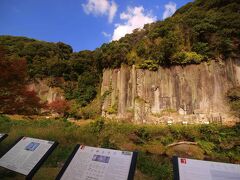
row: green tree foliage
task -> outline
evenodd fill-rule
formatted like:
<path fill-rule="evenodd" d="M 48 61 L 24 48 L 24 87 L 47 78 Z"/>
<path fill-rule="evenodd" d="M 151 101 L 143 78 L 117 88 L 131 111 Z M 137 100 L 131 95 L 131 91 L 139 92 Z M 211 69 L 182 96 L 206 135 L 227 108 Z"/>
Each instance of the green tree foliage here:
<path fill-rule="evenodd" d="M 78 88 L 75 97 L 76 97 L 78 101 L 81 106 L 85 106 L 95 97 L 97 93 L 96 89 L 95 84 L 97 84 L 97 80 L 94 74 L 83 73 L 80 77 L 79 75 L 78 84 Z"/>
<path fill-rule="evenodd" d="M 210 1 L 200 0 L 196 0 L 179 9 L 172 17 L 167 19 L 164 21 L 159 21 L 145 26 L 143 30 L 136 30 L 131 34 L 129 34 L 119 40 L 104 45 L 97 50 L 98 55 L 97 58 L 102 64 L 102 68 L 112 68 L 119 67 L 122 63 L 130 65 L 134 63 L 138 65 L 141 68 L 146 68 L 141 65 L 150 59 L 154 62 L 152 63 L 162 66 L 169 66 L 179 64 L 186 64 L 199 63 L 209 58 L 213 59 L 221 57 L 225 59 L 229 57 L 237 57 L 239 54 L 238 50 L 240 42 L 240 20 L 239 16 L 240 2 L 231 0 L 216 0 Z M 149 70 L 151 70 L 151 66 L 149 66 Z"/>
<path fill-rule="evenodd" d="M 231 89 L 230 89 L 227 94 L 227 96 L 230 106 L 232 110 L 236 116 L 240 117 L 240 87 L 236 87 Z"/>
<path fill-rule="evenodd" d="M 138 66 L 138 68 L 151 70 L 152 71 L 156 71 L 158 69 L 158 65 L 156 64 L 155 63 L 153 60 L 145 60 L 143 63 Z"/>
<path fill-rule="evenodd" d="M 199 43 L 195 43 L 192 48 L 193 51 L 204 56 L 206 56 L 206 57 L 210 55 L 209 48 L 209 44 L 208 43 L 198 42 Z"/>
<path fill-rule="evenodd" d="M 101 74 L 101 70 L 105 68 L 118 68 L 122 64 L 127 64 L 129 65 L 136 64 L 140 66 L 150 59 L 157 65 L 164 66 L 169 66 L 179 64 L 185 64 L 198 63 L 208 58 L 214 59 L 220 57 L 226 59 L 229 57 L 236 57 L 239 55 L 240 33 L 240 21 L 239 14 L 240 2 L 232 0 L 213 0 L 209 1 L 201 0 L 196 0 L 180 8 L 172 17 L 162 21 L 158 21 L 154 23 L 145 25 L 143 30 L 135 29 L 132 34 L 128 34 L 118 41 L 113 41 L 98 48 L 94 51 L 84 51 L 74 54 L 70 46 L 60 42 L 56 43 L 49 43 L 23 37 L 0 36 L 0 44 L 7 47 L 9 56 L 23 57 L 27 60 L 29 68 L 28 69 L 29 73 L 32 77 L 39 76 L 62 76 L 68 80 L 77 80 L 79 75 L 85 71 L 86 67 L 89 69 L 97 68 L 96 74 Z"/>
<path fill-rule="evenodd" d="M 4 46 L 7 50 L 7 54 L 9 58 L 14 58 L 18 57 L 27 59 L 28 69 L 29 75 L 32 77 L 57 76 L 62 76 L 68 69 L 69 71 L 68 64 L 69 63 L 65 61 L 70 59 L 73 52 L 72 47 L 61 42 L 55 43 L 50 43 L 22 37 L 4 36 L 0 36 L 0 45 Z"/>
<path fill-rule="evenodd" d="M 172 59 L 173 59 L 173 63 L 180 64 L 188 64 L 201 63 L 201 61 L 205 58 L 202 55 L 198 54 L 195 52 L 188 52 L 182 51 L 184 52 L 179 52 L 174 55 Z"/>
<path fill-rule="evenodd" d="M 69 73 L 65 72 L 64 76 L 66 80 L 71 80 L 65 87 L 65 92 L 67 96 L 65 96 L 69 99 L 77 99 L 77 101 L 80 105 L 81 106 L 85 106 L 93 100 L 96 96 L 98 90 L 100 79 L 101 74 L 101 70 L 97 61 L 94 60 L 94 54 L 90 51 L 80 51 L 82 52 L 72 54 L 70 61 L 69 59 L 68 67 L 70 67 L 70 69 Z M 76 83 L 72 82 L 75 81 Z"/>
<path fill-rule="evenodd" d="M 101 62 L 101 66 L 104 68 L 114 68 L 121 67 L 119 66 L 123 63 L 127 64 L 127 59 L 126 54 L 129 52 L 130 48 L 129 44 L 126 42 L 114 41 L 108 44 L 103 44 L 100 48 L 96 50 L 96 54 L 99 62 L 100 61 Z"/>
<path fill-rule="evenodd" d="M 27 60 L 27 68 L 29 77 L 34 78 L 42 78 L 51 76 L 56 78 L 59 77 L 63 77 L 67 83 L 61 86 L 65 91 L 67 99 L 77 99 L 80 105 L 84 107 L 88 103 L 95 98 L 97 92 L 98 84 L 100 80 L 101 72 L 101 66 L 99 62 L 95 59 L 96 53 L 89 51 L 73 52 L 72 48 L 68 45 L 61 42 L 55 43 L 50 43 L 27 38 L 23 37 L 0 36 L 0 45 L 3 45 L 7 50 L 7 55 L 9 59 L 24 58 Z M 120 56 L 119 52 L 116 56 Z M 117 48 L 115 48 L 115 49 L 117 53 Z M 114 59 L 118 59 L 117 57 Z"/>
<path fill-rule="evenodd" d="M 70 58 L 71 54 L 73 51 L 71 46 L 63 43 L 61 42 L 59 42 L 55 45 L 57 45 L 58 52 L 60 59 L 64 60 L 68 60 Z"/>

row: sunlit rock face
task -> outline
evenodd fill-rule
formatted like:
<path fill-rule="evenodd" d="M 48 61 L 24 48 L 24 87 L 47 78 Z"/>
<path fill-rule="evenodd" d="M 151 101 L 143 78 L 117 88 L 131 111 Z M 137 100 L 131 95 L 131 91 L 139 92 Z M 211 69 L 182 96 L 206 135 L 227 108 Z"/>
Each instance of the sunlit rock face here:
<path fill-rule="evenodd" d="M 138 123 L 181 123 L 185 124 L 192 123 L 212 123 L 210 122 L 228 123 L 237 121 L 237 119 L 230 115 L 228 106 L 226 100 L 226 92 L 231 88 L 240 85 L 240 64 L 239 60 L 229 60 L 226 62 L 220 62 L 211 61 L 211 63 L 203 63 L 198 65 L 174 66 L 167 68 L 160 67 L 157 72 L 140 69 L 136 69 L 136 67 L 122 66 L 118 69 L 104 69 L 101 92 L 104 98 L 101 115 L 121 119 L 128 119 Z"/>
<path fill-rule="evenodd" d="M 63 90 L 61 88 L 57 87 L 51 86 L 49 82 L 50 82 L 50 79 L 35 79 L 35 80 L 29 83 L 27 87 L 27 89 L 31 91 L 35 91 L 37 95 L 41 100 L 43 102 L 51 103 L 52 102 L 57 100 L 61 100 L 65 99 Z"/>

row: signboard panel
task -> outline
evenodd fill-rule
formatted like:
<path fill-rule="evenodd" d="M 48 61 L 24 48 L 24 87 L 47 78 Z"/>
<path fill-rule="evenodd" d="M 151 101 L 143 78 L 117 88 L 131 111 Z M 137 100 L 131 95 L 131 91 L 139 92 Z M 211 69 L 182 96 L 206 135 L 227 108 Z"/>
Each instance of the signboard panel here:
<path fill-rule="evenodd" d="M 189 159 L 185 158 L 174 157 L 173 161 L 174 173 L 174 180 L 188 180 L 192 179 L 197 180 L 227 180 L 235 180 L 240 179 L 240 165 L 238 164 L 234 164 L 215 162 Z"/>
<path fill-rule="evenodd" d="M 84 146 L 77 145 L 69 158 L 60 172 L 56 179 L 67 180 L 73 179 L 76 180 L 96 179 L 99 180 L 133 180 L 136 164 L 137 156 L 137 152 L 133 152 L 114 150 L 109 149 Z"/>
<path fill-rule="evenodd" d="M 42 164 L 55 148 L 57 145 L 57 143 L 52 141 L 43 140 L 34 138 L 26 137 L 21 137 L 9 151 L 4 155 L 0 158 L 0 166 L 27 176 L 28 179 L 28 177 L 32 177 Z"/>
<path fill-rule="evenodd" d="M 9 135 L 0 133 L 0 141 L 1 141 L 7 137 Z"/>

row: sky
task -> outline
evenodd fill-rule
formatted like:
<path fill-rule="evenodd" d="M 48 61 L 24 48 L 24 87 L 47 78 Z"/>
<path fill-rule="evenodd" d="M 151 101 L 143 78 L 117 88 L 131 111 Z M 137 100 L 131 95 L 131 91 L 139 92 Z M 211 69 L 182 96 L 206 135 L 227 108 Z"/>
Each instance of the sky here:
<path fill-rule="evenodd" d="M 0 0 L 0 35 L 26 36 L 27 37 L 50 42 L 63 42 L 72 46 L 73 50 L 76 52 L 82 50 L 93 50 L 105 43 L 115 40 L 117 40 L 137 28 L 142 28 L 144 24 L 168 18 L 178 9 L 192 0 L 109 0 Z"/>

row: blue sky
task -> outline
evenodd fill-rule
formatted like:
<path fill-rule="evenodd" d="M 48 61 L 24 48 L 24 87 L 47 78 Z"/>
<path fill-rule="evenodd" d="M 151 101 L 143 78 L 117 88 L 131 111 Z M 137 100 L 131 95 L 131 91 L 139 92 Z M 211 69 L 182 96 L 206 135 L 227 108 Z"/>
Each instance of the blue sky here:
<path fill-rule="evenodd" d="M 118 39 L 136 28 L 141 28 L 143 24 L 152 22 L 158 20 L 162 20 L 172 14 L 177 9 L 191 1 L 192 0 L 176 0 L 172 1 L 166 0 L 0 0 L 0 35 L 4 35 L 25 36 L 41 40 L 52 42 L 58 42 L 60 41 L 71 45 L 75 51 L 84 50 L 86 49 L 93 50 L 102 44 L 109 41 Z"/>

